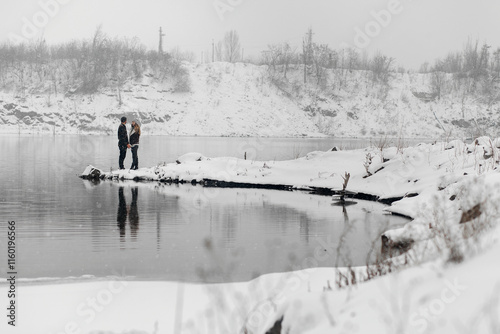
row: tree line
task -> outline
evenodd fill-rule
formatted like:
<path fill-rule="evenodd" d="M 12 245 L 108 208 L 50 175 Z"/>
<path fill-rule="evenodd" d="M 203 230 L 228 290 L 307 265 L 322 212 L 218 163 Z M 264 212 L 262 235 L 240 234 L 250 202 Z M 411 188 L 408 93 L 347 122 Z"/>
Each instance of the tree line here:
<path fill-rule="evenodd" d="M 34 83 L 51 87 L 37 87 L 55 93 L 66 92 L 93 94 L 103 87 L 116 88 L 121 104 L 121 92 L 127 80 L 141 78 L 148 69 L 160 80 L 170 79 L 174 81 L 176 91 L 190 91 L 189 73 L 182 65 L 183 61 L 194 62 L 194 54 L 176 48 L 165 53 L 160 50 L 149 50 L 136 38 L 113 38 L 105 34 L 99 26 L 90 38 L 50 46 L 42 39 L 26 44 L 0 44 L 0 85 L 4 87 L 13 85 L 23 92 Z M 371 56 L 354 48 L 333 49 L 330 45 L 314 42 L 312 29 L 308 29 L 300 46 L 293 45 L 288 42 L 270 44 L 253 63 L 260 65 L 266 65 L 272 80 L 285 80 L 292 67 L 303 71 L 303 83 L 312 82 L 324 88 L 330 80 L 329 75 L 333 72 L 336 87 L 342 87 L 347 81 L 350 73 L 355 70 L 365 71 L 373 83 L 387 85 L 393 73 L 406 71 L 402 66 L 396 67 L 395 59 L 379 52 Z M 431 64 L 427 62 L 421 65 L 419 72 L 430 74 L 432 90 L 439 100 L 445 94 L 460 92 L 463 98 L 475 94 L 486 98 L 490 104 L 498 99 L 498 82 L 500 78 L 500 47 L 494 50 L 489 44 L 469 40 L 460 51 L 452 52 L 442 59 L 438 59 Z M 234 29 L 226 33 L 222 39 L 212 45 L 212 60 L 232 62 L 244 61 L 239 34 Z"/>
<path fill-rule="evenodd" d="M 39 39 L 28 44 L 0 44 L 0 85 L 5 87 L 14 83 L 23 93 L 28 85 L 51 83 L 50 90 L 56 94 L 60 91 L 88 94 L 94 93 L 103 87 L 116 87 L 119 93 L 127 80 L 141 78 L 147 69 L 151 69 L 160 80 L 171 77 L 176 81 L 176 87 L 181 91 L 189 90 L 188 73 L 182 66 L 182 61 L 194 61 L 192 53 L 182 51 L 177 48 L 168 53 L 164 54 L 154 50 L 149 50 L 136 38 L 112 38 L 105 34 L 99 26 L 90 39 L 77 40 L 65 43 L 53 45 L 48 45 L 44 39 Z"/>
<path fill-rule="evenodd" d="M 395 59 L 379 52 L 369 56 L 366 52 L 360 53 L 357 49 L 349 48 L 333 49 L 329 45 L 317 43 L 312 39 L 313 31 L 309 29 L 304 36 L 302 46 L 295 47 L 286 42 L 269 45 L 262 55 L 261 63 L 268 65 L 269 71 L 273 77 L 280 73 L 285 80 L 292 65 L 296 67 L 301 65 L 304 73 L 304 83 L 311 79 L 321 86 L 325 84 L 328 76 L 327 70 L 331 68 L 337 87 L 342 87 L 346 81 L 349 73 L 355 70 L 367 71 L 373 84 L 378 83 L 387 85 L 393 73 L 399 73 L 410 72 L 403 67 L 396 65 Z M 445 58 L 435 60 L 431 66 L 429 62 L 422 64 L 418 72 L 428 74 L 430 78 L 430 86 L 432 93 L 438 100 L 447 94 L 458 94 L 464 100 L 474 95 L 489 104 L 500 100 L 500 91 L 499 87 L 500 75 L 500 47 L 495 49 L 486 43 L 480 44 L 478 40 L 467 40 L 462 50 L 449 53 Z"/>
<path fill-rule="evenodd" d="M 462 50 L 451 52 L 444 58 L 435 60 L 432 66 L 429 62 L 425 62 L 420 68 L 420 73 L 430 73 L 432 76 L 432 86 L 439 99 L 444 94 L 455 92 L 460 92 L 463 98 L 472 95 L 478 95 L 481 97 L 486 98 L 486 102 L 490 104 L 498 100 L 500 96 L 500 92 L 498 86 L 500 79 L 500 48 L 493 49 L 490 45 L 486 43 L 480 44 L 478 40 L 473 40 L 469 39 L 464 45 Z"/>

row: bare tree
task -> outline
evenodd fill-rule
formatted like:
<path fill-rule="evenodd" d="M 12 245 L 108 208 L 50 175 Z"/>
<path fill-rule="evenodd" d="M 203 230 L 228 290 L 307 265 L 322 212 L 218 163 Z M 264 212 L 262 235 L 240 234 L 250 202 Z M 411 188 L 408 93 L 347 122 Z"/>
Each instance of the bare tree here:
<path fill-rule="evenodd" d="M 432 89 L 434 94 L 437 96 L 438 100 L 440 100 L 446 81 L 446 74 L 444 71 L 444 69 L 442 61 L 438 60 L 437 60 L 431 71 L 432 72 L 431 83 Z"/>
<path fill-rule="evenodd" d="M 111 80 L 116 84 L 117 98 L 120 107 L 122 104 L 122 94 L 123 87 L 129 74 L 129 67 L 126 66 L 127 58 L 126 52 L 129 50 L 129 42 L 126 38 L 122 40 L 116 39 L 111 43 L 113 46 L 112 50 L 111 65 Z"/>
<path fill-rule="evenodd" d="M 462 71 L 463 63 L 463 58 L 460 52 L 450 52 L 444 59 L 442 62 L 443 70 L 448 73 L 457 73 Z"/>
<path fill-rule="evenodd" d="M 173 60 L 181 62 L 184 61 L 190 62 L 194 62 L 195 58 L 195 54 L 193 52 L 187 51 L 183 51 L 178 47 L 174 47 L 169 53 Z"/>
<path fill-rule="evenodd" d="M 146 51 L 145 46 L 141 44 L 139 38 L 133 38 L 129 43 L 128 51 L 129 53 L 128 57 L 131 59 L 134 74 L 136 78 L 140 78 L 144 71 L 143 63 L 142 60 L 144 60 L 146 55 Z"/>
<path fill-rule="evenodd" d="M 288 42 L 285 42 L 281 44 L 274 44 L 268 45 L 268 49 L 262 52 L 262 63 L 268 65 L 268 68 L 271 73 L 275 73 L 278 65 L 281 69 L 285 80 L 290 66 L 294 60 L 296 56 L 296 49 L 292 48 Z"/>
<path fill-rule="evenodd" d="M 425 61 L 425 62 L 421 64 L 419 69 L 419 73 L 427 73 L 429 72 L 429 68 L 430 66 L 429 62 Z"/>
<path fill-rule="evenodd" d="M 312 57 L 313 47 L 312 48 L 313 42 L 312 37 L 313 33 L 312 28 L 309 28 L 307 33 L 303 40 L 303 51 L 302 55 L 304 67 L 304 83 L 306 83 L 307 79 L 307 67 L 310 62 Z"/>
<path fill-rule="evenodd" d="M 477 89 L 478 83 L 488 75 L 489 50 L 490 46 L 484 43 L 479 51 L 479 40 L 473 42 L 469 39 L 465 46 L 463 53 L 463 59 L 464 57 L 462 73 L 461 72 L 460 78 L 464 78 L 471 83 L 466 85 L 470 87 L 469 93 L 474 93 Z"/>
<path fill-rule="evenodd" d="M 82 63 L 81 72 L 83 81 L 82 86 L 82 91 L 86 93 L 92 93 L 97 91 L 101 85 L 105 83 L 105 78 L 108 68 L 108 62 L 111 58 L 108 52 L 108 38 L 102 30 L 102 26 L 99 26 L 94 33 L 89 45 L 84 45 L 83 48 L 84 61 Z"/>
<path fill-rule="evenodd" d="M 360 61 L 360 56 L 357 50 L 351 47 L 347 49 L 348 65 L 348 69 L 350 73 L 353 70 L 358 69 Z"/>
<path fill-rule="evenodd" d="M 394 58 L 384 55 L 379 52 L 373 58 L 371 62 L 371 68 L 373 76 L 373 81 L 380 81 L 384 83 L 388 83 L 391 70 L 394 62 Z"/>
<path fill-rule="evenodd" d="M 223 61 L 223 45 L 222 41 L 219 41 L 215 46 L 215 59 L 218 61 Z"/>
<path fill-rule="evenodd" d="M 189 74 L 188 69 L 181 69 L 182 60 L 192 61 L 194 57 L 193 53 L 183 52 L 178 49 L 173 50 L 172 55 L 166 54 L 160 54 L 156 51 L 147 51 L 137 38 L 132 39 L 124 38 L 109 38 L 99 25 L 90 38 L 54 45 L 47 45 L 43 39 L 33 41 L 27 44 L 0 44 L 0 84 L 6 85 L 10 84 L 24 94 L 28 84 L 40 93 L 48 90 L 51 95 L 53 91 L 56 95 L 62 92 L 91 94 L 96 92 L 102 87 L 111 87 L 117 91 L 119 103 L 123 87 L 128 80 L 139 79 L 148 65 L 155 72 L 159 74 L 158 78 L 162 80 L 169 76 L 182 83 L 176 86 L 186 92 Z M 51 83 L 50 88 L 44 83 Z"/>
<path fill-rule="evenodd" d="M 268 66 L 268 71 L 273 74 L 276 72 L 276 67 L 279 63 L 282 56 L 282 50 L 281 45 L 274 44 L 270 44 L 267 49 L 262 54 L 262 59 L 264 63 Z"/>
<path fill-rule="evenodd" d="M 359 64 L 359 69 L 365 70 L 369 70 L 370 68 L 370 62 L 368 53 L 365 49 L 362 53 L 361 58 Z"/>
<path fill-rule="evenodd" d="M 313 43 L 312 61 L 314 65 L 317 84 L 323 87 L 326 83 L 326 70 L 329 64 L 330 57 L 331 53 L 331 50 L 327 44 L 319 44 Z"/>
<path fill-rule="evenodd" d="M 229 30 L 225 35 L 223 41 L 224 57 L 225 61 L 233 63 L 241 59 L 241 47 L 238 33 L 234 30 Z"/>
<path fill-rule="evenodd" d="M 493 53 L 493 55 L 491 63 L 491 70 L 494 74 L 494 76 L 496 79 L 500 78 L 500 48 L 497 48 Z"/>
<path fill-rule="evenodd" d="M 49 63 L 50 53 L 45 40 L 41 38 L 30 43 L 31 54 L 29 64 L 34 66 L 34 70 L 38 76 L 38 81 L 43 82 L 45 78 L 45 66 Z"/>
<path fill-rule="evenodd" d="M 284 78 L 286 78 L 289 67 L 296 55 L 296 50 L 292 48 L 288 42 L 285 42 L 282 46 L 282 61 Z"/>

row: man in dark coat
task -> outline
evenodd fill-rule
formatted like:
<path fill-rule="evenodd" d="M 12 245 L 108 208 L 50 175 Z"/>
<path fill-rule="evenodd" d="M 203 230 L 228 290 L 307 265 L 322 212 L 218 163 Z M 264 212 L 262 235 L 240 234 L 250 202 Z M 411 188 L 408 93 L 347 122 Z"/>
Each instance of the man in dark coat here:
<path fill-rule="evenodd" d="M 121 119 L 121 123 L 118 129 L 118 146 L 120 151 L 119 162 L 119 168 L 121 169 L 125 169 L 123 163 L 126 156 L 127 150 L 130 146 L 127 132 L 125 124 L 127 123 L 127 119 L 126 117 L 122 117 Z"/>

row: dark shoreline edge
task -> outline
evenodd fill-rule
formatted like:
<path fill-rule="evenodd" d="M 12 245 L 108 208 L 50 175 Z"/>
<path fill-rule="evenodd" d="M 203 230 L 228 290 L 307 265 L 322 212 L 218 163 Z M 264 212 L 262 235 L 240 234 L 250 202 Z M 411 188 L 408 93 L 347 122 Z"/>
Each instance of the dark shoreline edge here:
<path fill-rule="evenodd" d="M 127 179 L 116 177 L 111 177 L 100 174 L 101 175 L 90 175 L 80 175 L 79 177 L 85 180 L 97 182 L 104 180 L 114 180 L 142 182 L 154 182 L 170 184 L 183 184 L 200 185 L 209 188 L 225 188 L 258 189 L 263 189 L 287 191 L 303 191 L 322 196 L 329 196 L 342 195 L 342 191 L 329 188 L 319 187 L 306 187 L 302 188 L 290 185 L 278 184 L 264 184 L 227 181 L 211 179 L 203 179 L 199 181 L 195 179 L 191 180 L 191 181 L 179 179 L 170 179 L 152 180 L 138 177 L 131 179 Z M 366 193 L 356 192 L 349 192 L 344 194 L 346 198 L 357 199 L 382 203 L 383 204 L 389 205 L 406 197 L 413 197 L 419 194 L 409 194 L 405 196 L 386 198 L 380 198 L 379 196 Z M 414 218 L 396 213 L 391 213 L 411 220 Z"/>

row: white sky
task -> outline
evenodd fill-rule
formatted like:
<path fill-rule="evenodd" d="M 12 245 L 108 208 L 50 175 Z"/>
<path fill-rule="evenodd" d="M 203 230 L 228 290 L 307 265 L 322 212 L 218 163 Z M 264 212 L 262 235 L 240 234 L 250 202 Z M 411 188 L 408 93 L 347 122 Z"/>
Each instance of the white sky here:
<path fill-rule="evenodd" d="M 89 37 L 100 23 L 107 35 L 116 36 L 139 37 L 147 47 L 156 49 L 158 44 L 158 27 L 162 26 L 166 35 L 164 40 L 165 50 L 177 46 L 182 49 L 194 51 L 198 59 L 202 51 L 210 52 L 212 37 L 217 41 L 223 37 L 225 30 L 237 29 L 245 55 L 257 55 L 271 43 L 289 42 L 298 47 L 308 27 L 313 27 L 315 41 L 330 44 L 334 49 L 345 43 L 355 46 L 356 28 L 364 30 L 367 22 L 373 29 L 375 20 L 371 13 L 386 10 L 391 2 L 398 7 L 398 12 L 391 15 L 390 22 L 371 38 L 366 50 L 371 53 L 377 50 L 396 58 L 403 66 L 417 68 L 422 62 L 445 56 L 448 52 L 460 49 L 469 37 L 487 42 L 494 47 L 500 47 L 500 1 L 495 0 L 250 0 L 5 0 L 0 0 L 0 41 L 7 41 L 12 34 L 23 36 L 24 21 L 34 22 L 34 16 L 38 17 L 40 28 L 36 28 L 49 43 Z M 44 22 L 41 3 L 61 3 L 53 16 Z M 215 8 L 214 2 L 228 4 L 232 10 L 224 13 L 222 21 Z"/>

